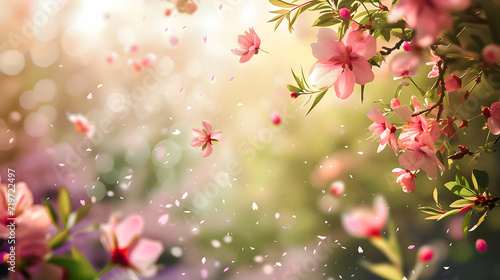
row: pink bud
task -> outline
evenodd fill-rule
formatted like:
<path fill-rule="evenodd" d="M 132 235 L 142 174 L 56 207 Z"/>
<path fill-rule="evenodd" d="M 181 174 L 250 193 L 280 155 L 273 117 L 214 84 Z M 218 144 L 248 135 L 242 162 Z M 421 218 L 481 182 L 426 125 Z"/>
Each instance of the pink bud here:
<path fill-rule="evenodd" d="M 476 249 L 481 252 L 484 252 L 486 250 L 487 246 L 486 242 L 484 241 L 486 240 L 481 239 L 477 239 L 476 244 Z"/>
<path fill-rule="evenodd" d="M 142 61 L 142 65 L 147 68 L 151 68 L 154 63 L 155 63 L 156 59 L 156 55 L 152 53 L 148 53 Z"/>
<path fill-rule="evenodd" d="M 116 52 L 112 52 L 111 54 L 106 57 L 106 58 L 107 63 L 111 63 L 110 64 L 114 62 L 117 58 L 118 56 Z"/>
<path fill-rule="evenodd" d="M 130 60 L 129 58 L 128 63 L 132 68 L 135 72 L 140 72 L 142 69 L 141 64 L 135 60 L 131 59 Z"/>
<path fill-rule="evenodd" d="M 487 62 L 492 63 L 498 63 L 496 62 L 500 61 L 500 45 L 492 44 L 485 46 L 482 51 L 482 55 L 484 60 Z"/>
<path fill-rule="evenodd" d="M 342 8 L 340 9 L 339 10 L 339 15 L 343 18 L 347 19 L 351 18 L 351 16 L 350 11 L 346 8 Z"/>
<path fill-rule="evenodd" d="M 461 87 L 462 82 L 461 78 L 460 78 L 454 74 L 450 74 L 445 80 L 445 86 L 448 91 L 448 92 L 459 91 Z"/>
<path fill-rule="evenodd" d="M 402 81 L 398 84 L 404 86 L 409 86 L 410 84 L 411 83 L 404 81 Z"/>
<path fill-rule="evenodd" d="M 270 117 L 271 117 L 271 120 L 273 124 L 277 125 L 281 123 L 281 119 L 279 114 L 277 112 L 273 112 Z"/>
<path fill-rule="evenodd" d="M 138 51 L 138 46 L 135 44 L 131 44 L 127 46 L 125 51 L 128 53 L 133 53 Z"/>
<path fill-rule="evenodd" d="M 330 186 L 330 190 L 331 194 L 335 197 L 339 197 L 343 195 L 344 194 L 345 186 L 344 182 L 340 181 L 334 181 L 336 182 L 332 182 Z"/>
<path fill-rule="evenodd" d="M 170 16 L 172 14 L 172 10 L 171 9 L 167 9 L 165 12 L 165 16 Z"/>
<path fill-rule="evenodd" d="M 413 45 L 409 42 L 406 42 L 406 40 L 403 44 L 403 49 L 408 52 L 412 50 L 413 49 Z"/>
<path fill-rule="evenodd" d="M 420 248 L 418 252 L 418 258 L 419 262 L 425 263 L 429 261 L 434 257 L 434 253 L 430 246 L 424 246 Z"/>
<path fill-rule="evenodd" d="M 395 110 L 401 106 L 401 103 L 399 99 L 397 98 L 395 98 L 391 100 L 391 107 L 394 111 Z"/>

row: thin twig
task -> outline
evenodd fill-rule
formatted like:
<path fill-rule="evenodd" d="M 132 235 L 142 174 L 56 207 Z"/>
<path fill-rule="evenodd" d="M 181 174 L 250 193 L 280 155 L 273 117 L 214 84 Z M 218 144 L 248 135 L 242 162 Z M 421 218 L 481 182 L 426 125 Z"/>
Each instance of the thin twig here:
<path fill-rule="evenodd" d="M 401 46 L 401 45 L 406 41 L 402 39 L 397 43 L 396 43 L 394 47 L 390 48 L 386 47 L 382 47 L 383 51 L 380 51 L 381 54 L 386 56 L 387 55 L 391 54 L 393 51 L 398 50 L 399 50 Z"/>

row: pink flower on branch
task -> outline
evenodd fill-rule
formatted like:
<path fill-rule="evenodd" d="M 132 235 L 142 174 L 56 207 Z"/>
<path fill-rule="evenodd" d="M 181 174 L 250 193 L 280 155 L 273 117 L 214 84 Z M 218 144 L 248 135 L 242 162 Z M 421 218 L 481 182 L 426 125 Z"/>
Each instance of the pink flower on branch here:
<path fill-rule="evenodd" d="M 163 245 L 161 242 L 141 237 L 144 226 L 144 221 L 142 217 L 138 215 L 133 215 L 129 216 L 119 223 L 116 215 L 112 215 L 108 223 L 101 225 L 101 242 L 106 250 L 111 253 L 111 258 L 110 262 L 122 266 L 122 267 L 131 269 L 145 277 L 150 277 L 155 275 L 157 270 L 155 264 L 158 258 L 164 250 Z"/>
<path fill-rule="evenodd" d="M 406 169 L 410 171 L 415 171 L 421 168 L 426 174 L 429 179 L 436 179 L 437 175 L 436 166 L 443 172 L 445 171 L 445 167 L 436 156 L 434 148 L 434 142 L 431 136 L 426 133 L 424 133 L 418 136 L 418 141 L 411 141 L 404 143 L 408 150 L 399 156 L 399 163 Z"/>
<path fill-rule="evenodd" d="M 500 133 L 500 102 L 496 102 L 490 105 L 492 106 L 489 109 L 489 116 L 487 113 L 488 119 L 488 127 L 491 133 L 495 135 L 499 135 Z M 483 110 L 483 115 L 485 114 L 485 110 Z"/>
<path fill-rule="evenodd" d="M 312 52 L 317 61 L 311 68 L 309 80 L 311 84 L 319 88 L 328 88 L 334 86 L 336 94 L 340 99 L 346 99 L 352 94 L 355 83 L 363 85 L 374 80 L 374 76 L 371 67 L 367 60 L 372 58 L 376 53 L 376 39 L 367 32 L 363 32 L 359 30 L 350 30 L 340 43 L 336 32 L 327 28 L 321 28 L 317 34 L 318 42 L 311 44 Z"/>
<path fill-rule="evenodd" d="M 383 229 L 386 223 L 388 215 L 388 207 L 385 199 L 381 196 L 375 197 L 373 210 L 363 206 L 356 208 L 342 215 L 342 222 L 345 230 L 350 234 L 358 237 L 375 238 L 381 237 Z"/>
<path fill-rule="evenodd" d="M 232 49 L 231 52 L 236 55 L 241 56 L 239 63 L 244 63 L 248 61 L 252 58 L 254 54 L 258 54 L 258 53 L 260 47 L 261 41 L 259 37 L 256 33 L 253 28 L 250 28 L 249 31 L 245 31 L 244 35 L 239 35 L 238 38 L 239 49 Z"/>
<path fill-rule="evenodd" d="M 212 132 L 212 126 L 209 121 L 205 120 L 202 123 L 203 129 L 191 129 L 192 133 L 195 137 L 190 144 L 193 147 L 202 147 L 202 154 L 204 158 L 210 156 L 213 151 L 212 146 L 216 143 L 222 139 L 223 134 L 221 130 L 216 130 Z"/>
<path fill-rule="evenodd" d="M 414 54 L 410 53 L 400 53 L 392 59 L 391 64 L 391 69 L 395 80 L 397 79 L 411 77 L 415 76 L 418 72 L 418 68 L 420 64 L 420 57 Z"/>
<path fill-rule="evenodd" d="M 374 106 L 372 106 L 370 111 L 366 112 L 367 115 L 374 123 L 369 127 L 370 131 L 373 131 L 375 136 L 376 135 L 381 138 L 379 146 L 377 152 L 381 152 L 388 144 L 393 150 L 396 155 L 398 154 L 398 150 L 395 135 L 396 127 L 391 124 L 384 116 L 381 111 Z"/>
<path fill-rule="evenodd" d="M 466 9 L 470 4 L 470 0 L 456 0 L 452 1 L 446 0 L 400 0 L 393 8 L 389 16 L 389 21 L 395 21 L 404 17 L 409 27 L 416 30 L 415 41 L 419 46 L 426 47 L 431 45 L 443 31 L 451 28 L 452 26 L 450 11 L 458 11 Z"/>
<path fill-rule="evenodd" d="M 408 170 L 404 170 L 399 168 L 396 168 L 392 170 L 392 174 L 393 173 L 398 176 L 396 182 L 401 186 L 403 191 L 407 193 L 413 193 L 415 188 L 415 180 L 416 176 Z"/>

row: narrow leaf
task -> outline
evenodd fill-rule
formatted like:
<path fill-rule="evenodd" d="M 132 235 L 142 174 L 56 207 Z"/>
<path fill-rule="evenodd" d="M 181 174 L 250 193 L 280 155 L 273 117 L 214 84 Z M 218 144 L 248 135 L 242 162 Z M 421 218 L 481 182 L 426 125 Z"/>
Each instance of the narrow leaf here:
<path fill-rule="evenodd" d="M 67 220 L 69 215 L 71 211 L 71 199 L 69 193 L 65 187 L 61 187 L 59 191 L 58 200 L 58 209 L 60 217 L 64 227 L 66 228 Z"/>
<path fill-rule="evenodd" d="M 372 264 L 364 260 L 361 264 L 371 272 L 382 278 L 386 279 L 395 280 L 399 280 L 404 278 L 404 276 L 400 270 L 393 265 L 388 263 Z"/>
<path fill-rule="evenodd" d="M 47 211 L 52 222 L 55 226 L 57 228 L 59 228 L 59 220 L 54 208 L 53 207 L 51 203 L 47 200 L 43 200 L 42 202 L 46 208 Z"/>
<path fill-rule="evenodd" d="M 464 197 L 472 197 L 476 195 L 472 190 L 468 189 L 464 186 L 460 185 L 457 185 L 456 182 L 447 182 L 449 183 L 445 183 L 445 187 L 447 187 L 450 191 L 459 196 Z"/>
<path fill-rule="evenodd" d="M 461 210 L 459 209 L 453 209 L 455 210 L 451 210 L 440 216 L 440 219 L 439 217 L 438 221 L 443 220 L 458 213 Z"/>
<path fill-rule="evenodd" d="M 485 219 L 485 218 L 487 215 L 488 211 L 485 211 L 485 212 L 478 221 L 469 231 L 471 231 L 471 232 L 475 230 Z"/>
<path fill-rule="evenodd" d="M 489 183 L 489 177 L 487 172 L 474 169 L 473 171 L 472 178 L 473 184 L 476 190 L 481 194 L 485 192 L 488 187 Z"/>
<path fill-rule="evenodd" d="M 365 85 L 361 85 L 361 103 L 363 103 L 364 97 L 364 93 Z"/>
<path fill-rule="evenodd" d="M 465 240 L 467 233 L 469 220 L 471 215 L 473 211 L 468 211 L 468 212 L 464 218 L 462 225 L 462 230 L 464 238 Z"/>
<path fill-rule="evenodd" d="M 457 208 L 461 208 L 472 204 L 474 203 L 469 200 L 465 199 L 459 199 L 450 204 L 450 207 Z"/>
<path fill-rule="evenodd" d="M 296 6 L 296 5 L 282 1 L 283 0 L 269 0 L 269 2 L 276 6 L 286 8 L 292 8 Z"/>
<path fill-rule="evenodd" d="M 436 187 L 433 192 L 433 198 L 437 206 L 438 204 L 439 206 L 438 197 L 438 192 Z"/>
<path fill-rule="evenodd" d="M 63 246 L 66 242 L 70 235 L 69 231 L 67 230 L 63 230 L 55 235 L 50 241 L 49 243 L 49 247 L 53 250 L 57 249 Z"/>
<path fill-rule="evenodd" d="M 326 94 L 327 90 L 325 90 L 323 91 L 316 96 L 311 107 L 307 113 L 305 114 L 308 115 L 311 111 L 321 100 L 325 94 Z"/>

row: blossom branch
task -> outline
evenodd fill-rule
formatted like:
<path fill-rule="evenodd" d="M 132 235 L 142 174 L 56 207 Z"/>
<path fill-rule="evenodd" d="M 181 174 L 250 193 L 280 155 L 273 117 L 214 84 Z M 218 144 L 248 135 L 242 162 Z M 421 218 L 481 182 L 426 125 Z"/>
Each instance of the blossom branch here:
<path fill-rule="evenodd" d="M 390 48 L 386 47 L 382 47 L 383 49 L 384 50 L 380 51 L 381 54 L 386 56 L 392 53 L 393 51 L 398 50 L 399 50 L 401 46 L 401 45 L 406 41 L 402 39 L 393 46 L 395 47 Z"/>

